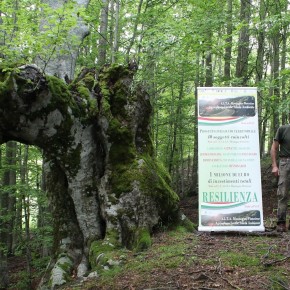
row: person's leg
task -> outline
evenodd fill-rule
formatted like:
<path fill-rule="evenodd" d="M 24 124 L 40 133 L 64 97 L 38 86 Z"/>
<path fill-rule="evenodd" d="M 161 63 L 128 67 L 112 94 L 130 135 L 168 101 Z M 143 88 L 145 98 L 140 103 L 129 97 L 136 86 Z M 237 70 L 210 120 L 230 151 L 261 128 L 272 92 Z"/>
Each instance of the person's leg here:
<path fill-rule="evenodd" d="M 279 178 L 277 194 L 278 196 L 278 202 L 277 221 L 277 231 L 286 231 L 286 218 L 288 202 L 290 185 L 290 159 L 285 160 L 281 159 L 279 166 Z"/>

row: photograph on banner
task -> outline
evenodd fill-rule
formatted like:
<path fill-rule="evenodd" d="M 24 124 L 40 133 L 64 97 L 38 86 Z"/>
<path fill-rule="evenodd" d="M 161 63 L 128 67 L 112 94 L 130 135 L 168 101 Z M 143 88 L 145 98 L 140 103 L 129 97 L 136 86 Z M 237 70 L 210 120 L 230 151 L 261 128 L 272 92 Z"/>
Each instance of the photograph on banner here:
<path fill-rule="evenodd" d="M 198 172 L 199 188 L 199 231 L 206 231 L 264 231 L 263 218 L 259 147 L 259 139 L 257 105 L 257 88 L 213 88 L 200 87 L 198 91 L 198 158 L 199 168 Z"/>

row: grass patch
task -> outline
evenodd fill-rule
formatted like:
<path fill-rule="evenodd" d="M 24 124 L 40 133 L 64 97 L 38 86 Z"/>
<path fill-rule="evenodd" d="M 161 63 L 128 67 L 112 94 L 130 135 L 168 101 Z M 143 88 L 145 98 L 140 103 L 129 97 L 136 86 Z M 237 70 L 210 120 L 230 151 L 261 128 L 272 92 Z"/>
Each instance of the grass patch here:
<path fill-rule="evenodd" d="M 269 279 L 271 287 L 270 289 L 273 290 L 278 290 L 289 289 L 290 287 L 290 285 L 289 278 L 285 277 L 285 274 L 278 271 L 279 272 L 271 273 L 271 274 L 268 279 Z"/>
<path fill-rule="evenodd" d="M 233 267 L 241 267 L 245 268 L 250 267 L 255 267 L 259 266 L 260 262 L 260 260 L 258 257 L 252 256 L 247 253 L 235 252 L 220 252 L 220 258 L 226 266 L 227 265 Z"/>

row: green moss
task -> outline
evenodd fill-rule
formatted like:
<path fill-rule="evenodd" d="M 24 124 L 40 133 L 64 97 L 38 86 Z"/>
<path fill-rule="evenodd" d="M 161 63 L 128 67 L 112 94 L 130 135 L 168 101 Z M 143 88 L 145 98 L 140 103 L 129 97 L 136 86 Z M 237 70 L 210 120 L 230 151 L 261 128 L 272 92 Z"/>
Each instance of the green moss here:
<path fill-rule="evenodd" d="M 165 224 L 176 221 L 178 218 L 178 205 L 179 199 L 178 195 L 174 192 L 170 186 L 170 177 L 169 175 L 155 158 L 147 155 L 143 155 L 143 159 L 145 162 L 142 168 L 142 172 L 140 181 L 141 187 L 145 194 L 152 196 L 156 200 L 156 204 L 159 206 L 158 210 L 163 224 Z"/>
<path fill-rule="evenodd" d="M 0 107 L 6 107 L 8 112 L 9 111 L 17 113 L 17 108 L 16 110 L 17 104 L 14 99 L 11 94 L 16 90 L 21 91 L 26 84 L 29 82 L 31 86 L 31 80 L 28 80 L 25 82 L 24 78 L 21 82 L 17 82 L 17 87 L 13 79 L 18 77 L 16 73 L 20 70 L 16 69 L 12 70 L 7 69 L 9 70 L 4 72 L 2 71 L 0 74 Z M 17 123 L 18 123 L 18 119 L 15 113 L 13 116 L 11 114 L 11 122 L 12 124 L 12 119 L 17 119 Z"/>
<path fill-rule="evenodd" d="M 77 87 L 77 89 L 78 93 L 82 96 L 81 97 L 87 100 L 91 99 L 90 98 L 90 92 L 88 88 L 84 86 L 81 85 Z"/>
<path fill-rule="evenodd" d="M 157 160 L 153 156 L 153 147 L 149 129 L 149 120 L 137 120 L 137 130 L 132 123 L 132 113 L 131 109 L 134 108 L 134 103 L 138 98 L 145 112 L 144 117 L 149 116 L 151 111 L 150 101 L 142 101 L 143 94 L 131 91 L 131 84 L 132 76 L 130 71 L 120 66 L 104 67 L 100 75 L 99 81 L 97 85 L 100 92 L 101 100 L 101 106 L 100 113 L 106 117 L 109 123 L 107 134 L 110 145 L 109 156 L 108 162 L 111 173 L 108 181 L 112 198 L 108 197 L 113 204 L 118 202 L 118 198 L 123 194 L 129 193 L 133 190 L 133 186 L 137 184 L 144 195 L 146 195 L 155 200 L 158 207 L 158 214 L 161 218 L 162 225 L 178 220 L 178 203 L 179 199 L 176 193 L 171 189 L 170 185 L 171 181 L 169 175 L 162 165 L 158 164 Z M 121 240 L 128 246 L 140 248 L 147 247 L 151 242 L 149 233 L 142 233 L 135 229 L 121 229 L 125 233 Z M 120 220 L 124 214 L 130 219 L 134 220 L 133 210 L 131 214 L 126 208 L 125 214 L 121 210 L 117 213 Z"/>
<path fill-rule="evenodd" d="M 133 182 L 137 177 L 139 173 L 134 164 L 132 164 L 124 163 L 125 164 L 119 163 L 121 164 L 115 164 L 112 168 L 112 172 L 110 178 L 110 183 L 112 190 L 112 192 L 116 195 L 117 199 L 122 193 L 124 193 L 132 191 L 133 187 Z"/>
<path fill-rule="evenodd" d="M 133 143 L 133 139 L 131 127 L 130 129 L 127 124 L 121 124 L 123 123 L 116 118 L 114 118 L 110 120 L 109 129 L 108 128 L 109 141 L 112 142 L 121 143 L 126 146 L 134 146 Z"/>
<path fill-rule="evenodd" d="M 107 97 L 105 95 L 101 100 L 101 111 L 104 116 L 106 116 L 107 119 L 110 120 L 112 119 L 112 115 L 110 109 L 110 105 Z"/>
<path fill-rule="evenodd" d="M 0 90 L 0 105 L 3 109 L 4 105 L 7 106 L 8 102 L 9 104 L 11 86 L 12 85 L 10 75 L 12 74 L 10 73 L 1 73 Z"/>
<path fill-rule="evenodd" d="M 180 226 L 185 229 L 187 230 L 185 231 L 192 232 L 197 228 L 197 225 L 193 223 L 186 217 L 185 218 L 180 220 Z"/>
<path fill-rule="evenodd" d="M 100 75 L 99 85 L 101 93 L 102 98 L 106 100 L 106 102 L 110 107 L 110 114 L 115 117 L 119 117 L 124 120 L 128 120 L 129 118 L 127 110 L 124 107 L 129 103 L 136 99 L 136 96 L 130 92 L 130 87 L 128 84 L 128 80 L 131 81 L 132 79 L 132 75 L 131 71 L 119 65 L 114 65 L 109 67 L 105 67 Z M 105 112 L 108 113 L 108 111 Z"/>
<path fill-rule="evenodd" d="M 149 229 L 138 229 L 136 233 L 136 242 L 135 249 L 137 252 L 145 250 L 151 247 L 152 243 L 150 234 L 148 230 Z"/>
<path fill-rule="evenodd" d="M 85 87 L 87 87 L 89 91 L 93 91 L 92 90 L 94 87 L 96 83 L 94 75 L 91 73 L 87 73 L 89 74 L 86 74 L 84 78 L 82 80 L 83 84 L 84 82 Z"/>
<path fill-rule="evenodd" d="M 119 237 L 119 233 L 114 229 L 109 229 L 111 230 L 107 230 L 105 240 L 106 242 L 111 244 L 115 246 L 114 247 L 118 248 L 120 245 Z"/>
<path fill-rule="evenodd" d="M 109 160 L 111 165 L 111 169 L 112 173 L 110 179 L 110 183 L 112 188 L 112 192 L 116 194 L 118 198 L 122 192 L 128 192 L 132 190 L 132 182 L 136 179 L 136 175 L 138 175 L 136 157 L 137 153 L 133 140 L 132 131 L 127 126 L 123 126 L 121 122 L 116 118 L 112 118 L 108 130 L 109 142 L 112 143 L 109 154 Z"/>
<path fill-rule="evenodd" d="M 52 94 L 53 98 L 52 99 L 52 103 L 54 106 L 54 108 L 57 107 L 61 110 L 60 111 L 66 114 L 67 112 L 67 107 L 72 105 L 72 97 L 70 93 L 66 84 L 60 79 L 54 76 L 46 76 L 47 82 L 48 80 L 48 85 L 49 89 Z M 54 105 L 58 104 L 57 105 L 57 106 Z"/>
<path fill-rule="evenodd" d="M 93 241 L 90 247 L 89 258 L 90 264 L 93 269 L 103 269 L 105 265 L 106 266 L 108 265 L 108 261 L 111 260 L 117 260 L 119 255 L 120 255 L 119 250 L 120 243 L 119 240 L 119 234 L 114 230 L 109 230 L 106 234 L 106 236 L 104 240 Z"/>

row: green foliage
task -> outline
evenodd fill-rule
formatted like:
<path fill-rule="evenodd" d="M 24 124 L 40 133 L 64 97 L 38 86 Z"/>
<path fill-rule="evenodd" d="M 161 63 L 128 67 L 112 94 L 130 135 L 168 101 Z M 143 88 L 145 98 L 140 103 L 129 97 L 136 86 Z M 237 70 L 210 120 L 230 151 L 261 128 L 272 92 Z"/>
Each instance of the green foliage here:
<path fill-rule="evenodd" d="M 15 182 L 7 184 L 1 184 L 0 193 L 0 210 L 1 214 L 0 223 L 4 222 L 8 226 L 7 230 L 13 232 L 15 240 L 14 246 L 12 249 L 5 244 L 5 251 L 11 255 L 19 256 L 19 260 L 24 259 L 28 248 L 31 260 L 26 263 L 31 263 L 31 267 L 36 270 L 34 278 L 39 277 L 45 270 L 50 257 L 42 254 L 44 251 L 49 253 L 52 246 L 52 218 L 48 209 L 48 203 L 45 193 L 41 190 L 42 166 L 42 155 L 38 148 L 32 146 L 28 147 L 28 157 L 26 162 L 24 155 L 27 145 L 16 143 L 15 151 L 12 155 L 7 151 L 15 147 L 1 145 L 0 170 L 1 182 L 4 175 L 8 173 L 11 176 L 15 175 Z M 10 285 L 16 289 L 27 289 L 30 282 L 30 275 L 24 268 L 22 272 L 16 273 L 17 277 L 12 278 L 18 281 L 16 285 Z M 4 216 L 5 207 L 3 209 L 3 200 L 8 192 L 9 202 L 14 204 L 14 208 L 7 208 Z M 27 233 L 25 229 L 27 225 L 24 216 L 24 207 L 26 207 L 26 212 L 29 212 L 28 224 L 29 237 L 27 237 Z M 8 159 L 7 156 L 12 156 L 12 159 Z M 3 234 L 3 227 L 0 228 Z"/>
<path fill-rule="evenodd" d="M 58 53 L 66 54 L 71 52 L 69 46 L 77 41 L 70 33 L 71 29 L 76 26 L 76 15 L 84 15 L 84 9 L 75 5 L 74 1 L 65 1 L 63 5 L 59 5 L 55 10 L 38 0 L 31 3 L 31 1 L 23 1 L 17 2 L 9 0 L 4 0 L 0 2 L 1 20 L 1 31 L 0 36 L 2 40 L 0 41 L 2 57 L 0 55 L 0 63 L 7 65 L 12 62 L 25 63 L 30 63 L 39 57 L 46 63 L 54 56 L 57 47 L 63 47 Z M 70 45 L 63 46 L 65 43 Z"/>

